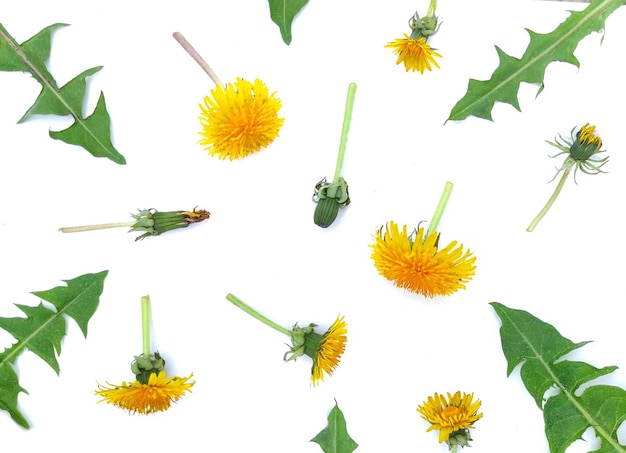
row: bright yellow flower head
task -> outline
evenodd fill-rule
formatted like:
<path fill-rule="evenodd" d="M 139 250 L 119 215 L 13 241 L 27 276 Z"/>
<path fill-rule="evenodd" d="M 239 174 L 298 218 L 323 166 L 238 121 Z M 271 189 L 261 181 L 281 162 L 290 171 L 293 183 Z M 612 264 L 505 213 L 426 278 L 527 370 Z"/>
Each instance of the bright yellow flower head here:
<path fill-rule="evenodd" d="M 257 78 L 254 83 L 238 78 L 234 84 L 230 83 L 225 87 L 219 85 L 211 91 L 211 96 L 204 97 L 204 105 L 200 105 L 201 113 L 199 118 L 202 128 L 200 134 L 203 138 L 198 142 L 212 155 L 216 155 L 221 159 L 229 158 L 231 160 L 246 156 L 268 146 L 279 135 L 279 131 L 284 122 L 284 118 L 278 118 L 278 112 L 282 106 L 281 102 L 273 92 L 270 96 L 267 86 Z"/>
<path fill-rule="evenodd" d="M 406 71 L 419 71 L 422 75 L 425 70 L 431 71 L 433 66 L 440 68 L 434 57 L 442 58 L 442 56 L 433 49 L 426 42 L 426 37 L 422 37 L 415 39 L 404 33 L 404 37 L 387 44 L 384 48 L 391 48 L 398 56 L 396 64 L 404 63 Z"/>
<path fill-rule="evenodd" d="M 447 398 L 436 393 L 425 402 L 417 408 L 422 418 L 432 424 L 426 431 L 439 430 L 439 442 L 449 442 L 450 436 L 460 431 L 467 441 L 471 440 L 469 436 L 468 430 L 474 428 L 474 423 L 478 420 L 483 417 L 483 413 L 477 413 L 481 405 L 480 399 L 473 403 L 473 394 L 468 394 L 457 391 L 454 395 L 447 393 Z"/>
<path fill-rule="evenodd" d="M 322 335 L 313 358 L 312 374 L 311 379 L 314 386 L 320 381 L 324 381 L 324 373 L 331 376 L 340 362 L 340 358 L 344 352 L 347 339 L 347 326 L 344 317 L 338 317 L 328 330 Z"/>
<path fill-rule="evenodd" d="M 165 371 L 162 370 L 157 373 L 152 373 L 149 378 L 147 384 L 143 384 L 138 381 L 128 383 L 124 382 L 120 385 L 113 385 L 109 384 L 105 386 L 99 384 L 99 388 L 95 393 L 103 398 L 100 402 L 106 402 L 126 410 L 132 413 L 149 414 L 167 410 L 170 406 L 172 402 L 177 402 L 187 392 L 191 392 L 191 388 L 196 382 L 187 382 L 193 375 L 182 378 L 174 376 L 172 377 L 166 377 Z"/>
<path fill-rule="evenodd" d="M 401 232 L 396 224 L 392 220 L 385 228 L 384 234 L 381 227 L 375 237 L 375 243 L 370 245 L 372 249 L 371 256 L 379 273 L 397 286 L 427 297 L 449 295 L 460 289 L 465 289 L 465 285 L 474 275 L 476 258 L 471 255 L 470 250 L 463 252 L 463 246 L 454 241 L 442 249 L 438 248 L 439 233 L 435 231 L 427 236 L 423 228 L 419 228 L 413 240 L 408 233 L 405 225 Z"/>

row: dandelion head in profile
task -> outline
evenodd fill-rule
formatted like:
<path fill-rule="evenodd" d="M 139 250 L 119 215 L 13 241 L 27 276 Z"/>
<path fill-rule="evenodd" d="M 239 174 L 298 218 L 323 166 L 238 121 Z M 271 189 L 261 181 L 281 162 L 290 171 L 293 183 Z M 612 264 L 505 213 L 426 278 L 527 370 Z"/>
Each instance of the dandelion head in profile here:
<path fill-rule="evenodd" d="M 406 224 L 401 228 L 393 221 L 388 222 L 384 228 L 380 228 L 374 236 L 374 243 L 370 244 L 372 260 L 380 275 L 393 282 L 397 286 L 426 297 L 447 296 L 465 287 L 474 275 L 476 257 L 468 250 L 464 250 L 463 245 L 453 241 L 444 247 L 439 246 L 440 235 L 437 228 L 453 187 L 452 183 L 447 182 L 427 231 L 422 226 L 410 232 Z"/>
<path fill-rule="evenodd" d="M 397 286 L 426 297 L 447 296 L 452 294 L 460 289 L 465 289 L 465 284 L 470 281 L 474 274 L 476 259 L 469 250 L 463 250 L 463 245 L 453 241 L 443 248 L 438 247 L 439 233 L 435 231 L 428 234 L 421 227 L 410 235 L 405 224 L 401 230 L 396 223 L 392 221 L 377 232 L 371 253 L 375 266 L 381 275 L 391 281 Z"/>
<path fill-rule="evenodd" d="M 101 398 L 98 403 L 105 402 L 134 414 L 146 415 L 167 410 L 188 392 L 190 392 L 196 382 L 190 380 L 193 374 L 187 377 L 167 376 L 165 369 L 165 361 L 157 351 L 153 355 L 150 351 L 150 299 L 148 295 L 141 298 L 142 320 L 143 353 L 135 357 L 131 364 L 131 370 L 136 379 L 131 382 L 123 382 L 119 384 L 99 384 L 95 394 Z"/>
<path fill-rule="evenodd" d="M 270 94 L 268 89 L 264 82 L 258 79 L 252 82 L 238 78 L 235 83 L 229 83 L 226 87 L 218 86 L 211 91 L 211 95 L 204 98 L 204 102 L 200 106 L 201 138 L 199 142 L 211 155 L 217 156 L 221 159 L 228 159 L 232 160 L 245 157 L 270 145 L 278 136 L 285 119 L 278 116 L 278 112 L 282 105 L 280 99 L 276 97 L 276 93 Z"/>
<path fill-rule="evenodd" d="M 170 408 L 171 404 L 178 401 L 186 392 L 190 392 L 195 382 L 189 382 L 193 374 L 188 377 L 167 376 L 164 370 L 151 372 L 145 383 L 138 379 L 132 382 L 123 382 L 119 385 L 99 385 L 96 395 L 103 398 L 98 402 L 107 402 L 132 413 L 147 414 L 164 411 Z"/>
<path fill-rule="evenodd" d="M 554 142 L 548 141 L 546 142 L 560 151 L 550 158 L 566 155 L 562 165 L 558 168 L 553 180 L 561 173 L 561 177 L 552 195 L 542 209 L 528 226 L 527 232 L 532 232 L 538 224 L 547 213 L 559 195 L 572 169 L 574 170 L 574 180 L 576 183 L 576 175 L 579 170 L 584 173 L 590 175 L 596 175 L 600 173 L 605 173 L 602 168 L 608 161 L 609 157 L 600 155 L 606 151 L 601 149 L 603 144 L 601 139 L 596 133 L 596 127 L 587 123 L 574 134 L 576 128 L 572 129 L 570 139 L 564 138 L 560 135 L 556 137 Z"/>
<path fill-rule="evenodd" d="M 433 67 L 440 68 L 436 58 L 442 58 L 442 56 L 426 42 L 436 34 L 440 26 L 439 18 L 435 15 L 436 7 L 436 0 L 431 0 L 426 16 L 422 17 L 416 12 L 409 21 L 409 26 L 411 29 L 411 35 L 405 33 L 403 38 L 397 39 L 389 43 L 385 47 L 391 49 L 397 56 L 396 64 L 404 64 L 406 71 L 418 71 L 422 74 L 426 71 L 431 71 Z"/>
<path fill-rule="evenodd" d="M 297 323 L 290 330 L 274 322 L 257 311 L 232 294 L 227 294 L 226 299 L 247 313 L 268 326 L 288 336 L 291 340 L 290 350 L 285 353 L 284 358 L 286 362 L 293 361 L 302 356 L 307 356 L 312 359 L 311 376 L 311 382 L 314 387 L 324 380 L 324 376 L 331 376 L 336 369 L 345 350 L 347 339 L 347 325 L 343 316 L 339 316 L 323 335 L 315 331 L 317 325 L 312 323 L 304 327 L 300 327 Z"/>
<path fill-rule="evenodd" d="M 469 446 L 469 441 L 472 441 L 469 430 L 475 428 L 474 423 L 483 417 L 483 413 L 477 413 L 481 405 L 481 400 L 473 401 L 473 394 L 468 394 L 458 391 L 452 395 L 447 392 L 447 397 L 436 393 L 428 398 L 423 404 L 418 406 L 417 410 L 420 414 L 422 418 L 431 424 L 427 432 L 435 430 L 439 431 L 439 435 L 438 439 L 439 443 L 446 442 L 450 448 L 456 450 L 456 446 Z"/>

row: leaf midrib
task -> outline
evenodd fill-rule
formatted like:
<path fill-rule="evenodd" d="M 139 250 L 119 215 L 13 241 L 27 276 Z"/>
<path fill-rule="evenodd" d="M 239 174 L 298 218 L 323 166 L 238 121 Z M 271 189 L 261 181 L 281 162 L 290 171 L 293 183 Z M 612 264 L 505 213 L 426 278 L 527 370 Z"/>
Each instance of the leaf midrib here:
<path fill-rule="evenodd" d="M 564 385 L 553 372 L 548 362 L 546 362 L 535 348 L 530 340 L 517 326 L 508 314 L 505 314 L 511 326 L 517 331 L 520 336 L 526 343 L 532 351 L 535 356 L 551 377 L 553 381 L 566 396 L 579 412 L 587 421 L 589 426 L 593 427 L 597 434 L 605 440 L 618 451 L 625 451 L 622 445 L 615 441 L 613 439 L 604 429 L 599 426 L 599 422 L 579 403 L 575 396 L 567 390 Z"/>
<path fill-rule="evenodd" d="M 562 38 L 557 40 L 543 52 L 530 60 L 527 64 L 522 66 L 516 71 L 512 73 L 500 83 L 496 85 L 491 91 L 493 92 L 498 90 L 503 86 L 507 85 L 521 73 L 541 59 L 552 53 L 551 50 L 557 48 L 562 42 L 567 40 L 570 36 L 576 32 L 589 22 L 594 19 L 603 12 L 610 6 L 611 2 L 621 1 L 623 0 L 604 0 L 599 5 L 596 12 L 585 17 L 581 21 L 576 23 L 564 34 Z M 472 111 L 472 106 L 479 104 L 481 100 L 477 100 L 461 111 L 457 116 L 464 118 L 468 116 L 462 116 L 467 110 Z M 586 8 L 589 8 L 593 5 L 591 5 Z M 551 60 L 548 64 L 552 62 Z"/>
<path fill-rule="evenodd" d="M 82 113 L 76 113 L 60 94 L 60 89 L 49 82 L 46 78 L 31 62 L 14 39 L 0 28 L 0 36 L 7 42 L 30 69 L 31 74 L 38 80 L 40 84 L 52 91 L 57 98 L 67 109 L 73 117 L 76 122 L 86 131 L 105 152 L 108 157 L 115 162 L 115 155 L 109 151 L 107 146 L 93 133 L 91 129 L 87 127 L 85 120 L 82 117 Z"/>

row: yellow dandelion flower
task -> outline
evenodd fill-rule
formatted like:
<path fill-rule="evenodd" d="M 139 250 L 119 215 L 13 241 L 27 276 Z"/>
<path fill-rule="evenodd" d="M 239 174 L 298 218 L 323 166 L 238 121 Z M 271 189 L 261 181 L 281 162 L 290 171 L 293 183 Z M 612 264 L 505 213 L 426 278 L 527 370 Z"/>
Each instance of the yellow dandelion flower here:
<path fill-rule="evenodd" d="M 557 148 L 560 152 L 550 157 L 555 158 L 562 155 L 567 156 L 553 178 L 553 181 L 559 173 L 563 173 L 551 197 L 539 213 L 528 226 L 527 231 L 531 233 L 541 220 L 547 213 L 559 195 L 572 169 L 574 170 L 574 180 L 576 183 L 576 176 L 578 169 L 586 174 L 593 175 L 605 172 L 601 169 L 607 162 L 609 157 L 598 156 L 606 151 L 601 149 L 602 145 L 602 139 L 595 133 L 596 127 L 587 123 L 574 135 L 575 127 L 571 132 L 571 139 L 569 140 L 559 135 L 554 142 L 547 141 L 547 143 Z"/>
<path fill-rule="evenodd" d="M 165 370 L 161 370 L 157 373 L 151 373 L 147 384 L 143 384 L 137 380 L 129 383 L 124 382 L 120 385 L 114 385 L 107 383 L 107 387 L 99 384 L 96 394 L 103 399 L 97 402 L 107 402 L 132 413 L 147 414 L 168 410 L 173 402 L 178 401 L 186 392 L 190 392 L 195 382 L 187 382 L 193 375 L 188 377 L 166 376 Z"/>
<path fill-rule="evenodd" d="M 318 346 L 313 358 L 312 374 L 311 379 L 313 385 L 316 386 L 320 381 L 324 382 L 324 372 L 329 376 L 332 375 L 339 363 L 341 357 L 345 350 L 345 346 L 347 341 L 347 326 L 344 317 L 338 317 L 328 330 L 322 335 Z"/>
<path fill-rule="evenodd" d="M 324 374 L 331 376 L 336 369 L 345 350 L 345 345 L 347 341 L 347 326 L 343 316 L 339 316 L 327 331 L 323 335 L 314 331 L 317 325 L 312 323 L 302 328 L 296 323 L 290 330 L 274 322 L 257 311 L 232 294 L 227 294 L 226 299 L 255 318 L 273 329 L 290 337 L 292 344 L 289 351 L 284 356 L 284 361 L 291 361 L 305 355 L 311 358 L 313 362 L 311 370 L 311 382 L 315 387 L 320 381 L 324 382 Z"/>
<path fill-rule="evenodd" d="M 269 94 L 269 90 L 262 80 L 257 79 L 252 83 L 237 77 L 235 84 L 229 83 L 226 87 L 219 85 L 211 91 L 211 96 L 204 97 L 204 104 L 200 105 L 201 113 L 199 118 L 202 128 L 200 134 L 203 138 L 198 142 L 212 155 L 216 155 L 221 159 L 237 159 L 258 151 L 272 143 L 279 134 L 280 129 L 284 122 L 284 118 L 278 118 L 278 112 L 282 105 L 280 99 L 276 97 L 276 93 Z"/>
<path fill-rule="evenodd" d="M 397 286 L 428 297 L 449 295 L 460 289 L 465 289 L 465 283 L 471 280 L 475 270 L 475 258 L 469 250 L 463 252 L 463 246 L 454 241 L 442 249 L 438 248 L 439 233 L 435 231 L 427 235 L 422 227 L 418 229 L 414 239 L 408 234 L 406 225 L 400 230 L 397 224 L 392 221 L 385 227 L 384 233 L 380 228 L 375 237 L 375 243 L 370 245 L 372 249 L 371 256 L 379 273 Z"/>
<path fill-rule="evenodd" d="M 447 393 L 447 398 L 436 393 L 425 402 L 417 408 L 422 418 L 432 424 L 426 431 L 439 430 L 439 442 L 450 442 L 452 435 L 455 445 L 467 446 L 467 441 L 471 440 L 469 433 L 469 429 L 475 428 L 474 423 L 483 417 L 483 413 L 477 413 L 481 405 L 481 400 L 473 401 L 473 393 L 468 394 L 457 391 L 454 395 Z M 463 438 L 465 438 L 465 445 L 463 445 Z"/>
<path fill-rule="evenodd" d="M 426 37 L 422 37 L 415 39 L 404 33 L 404 38 L 400 38 L 387 44 L 384 48 L 391 48 L 398 56 L 396 64 L 403 63 L 406 71 L 419 71 L 422 75 L 425 70 L 431 71 L 433 66 L 440 67 L 434 57 L 441 58 L 443 57 L 426 43 Z"/>

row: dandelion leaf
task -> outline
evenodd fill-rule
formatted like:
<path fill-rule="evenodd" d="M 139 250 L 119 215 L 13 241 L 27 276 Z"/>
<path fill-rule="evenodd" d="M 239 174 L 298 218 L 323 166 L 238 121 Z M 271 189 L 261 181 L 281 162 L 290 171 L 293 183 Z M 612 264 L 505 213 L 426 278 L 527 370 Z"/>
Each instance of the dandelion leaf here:
<path fill-rule="evenodd" d="M 272 21 L 279 27 L 282 38 L 285 43 L 289 45 L 292 39 L 292 33 L 291 29 L 292 23 L 295 17 L 308 2 L 308 0 L 269 0 L 270 14 Z"/>
<path fill-rule="evenodd" d="M 626 447 L 618 442 L 617 430 L 626 419 L 626 390 L 619 387 L 604 385 L 588 385 L 590 381 L 614 371 L 617 367 L 613 366 L 598 368 L 584 362 L 565 360 L 563 356 L 585 345 L 588 341 L 576 343 L 564 337 L 551 325 L 542 321 L 525 311 L 512 309 L 493 301 L 491 304 L 502 322 L 500 333 L 503 352 L 507 361 L 507 377 L 521 363 L 520 375 L 526 388 L 544 414 L 545 430 L 551 453 L 562 453 L 591 426 L 601 441 L 600 449 L 595 451 L 600 453 L 617 452 L 626 453 Z M 557 389 L 556 395 L 545 398 L 545 392 L 549 389 Z M 582 390 L 584 384 L 587 388 Z"/>
<path fill-rule="evenodd" d="M 324 453 L 351 453 L 359 446 L 349 435 L 347 431 L 345 417 L 336 402 L 334 407 L 330 412 L 327 419 L 328 423 L 327 427 L 318 433 L 311 441 L 319 444 Z"/>
<path fill-rule="evenodd" d="M 518 92 L 520 83 L 540 84 L 537 96 L 542 91 L 546 67 L 552 62 L 557 61 L 568 63 L 579 67 L 579 63 L 573 53 L 581 39 L 593 32 L 599 32 L 603 30 L 606 18 L 622 4 L 624 0 L 595 0 L 581 12 L 571 11 L 570 16 L 553 31 L 546 34 L 536 33 L 527 29 L 530 39 L 529 45 L 520 59 L 508 55 L 496 46 L 499 59 L 499 65 L 489 80 L 483 81 L 470 79 L 466 93 L 451 110 L 448 120 L 462 120 L 470 116 L 474 116 L 492 121 L 492 112 L 495 102 L 500 102 L 510 104 L 519 111 Z"/>
<path fill-rule="evenodd" d="M 0 316 L 0 327 L 12 335 L 18 341 L 0 354 L 0 409 L 8 411 L 14 421 L 25 428 L 30 428 L 28 423 L 17 407 L 18 394 L 28 392 L 20 386 L 14 366 L 16 360 L 20 353 L 27 349 L 34 353 L 47 363 L 59 375 L 60 369 L 57 359 L 61 352 L 61 342 L 66 333 L 66 316 L 74 319 L 86 338 L 88 322 L 96 311 L 103 288 L 103 284 L 108 271 L 103 271 L 96 274 L 86 274 L 65 282 L 67 286 L 61 286 L 48 290 L 31 293 L 52 304 L 54 310 L 41 303 L 34 307 L 15 304 L 27 317 L 4 318 Z"/>
<path fill-rule="evenodd" d="M 118 164 L 126 164 L 125 159 L 112 144 L 110 121 L 102 92 L 95 112 L 89 117 L 85 118 L 83 114 L 83 105 L 86 92 L 86 78 L 95 74 L 101 67 L 92 68 L 85 71 L 60 88 L 45 65 L 50 55 L 52 34 L 57 29 L 67 24 L 54 24 L 47 27 L 20 45 L 13 38 L 0 23 L 0 71 L 17 71 L 28 72 L 42 85 L 42 89 L 36 101 L 26 112 L 17 123 L 22 123 L 32 115 L 49 115 L 72 116 L 75 122 L 65 131 L 49 133 L 52 137 L 84 148 L 95 157 L 105 157 Z"/>

